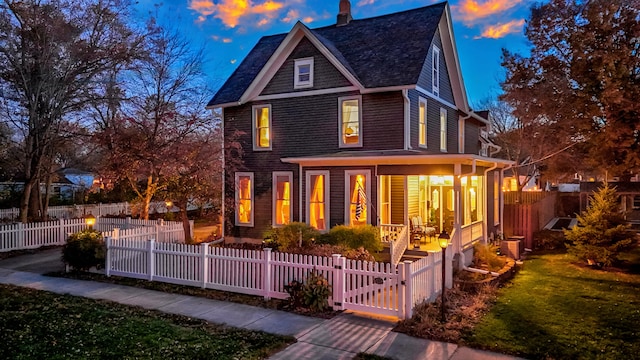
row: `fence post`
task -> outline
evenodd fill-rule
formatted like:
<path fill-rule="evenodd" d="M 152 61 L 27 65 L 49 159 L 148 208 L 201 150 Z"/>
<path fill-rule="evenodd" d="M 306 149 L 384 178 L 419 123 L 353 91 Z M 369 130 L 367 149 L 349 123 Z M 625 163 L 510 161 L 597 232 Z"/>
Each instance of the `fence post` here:
<path fill-rule="evenodd" d="M 207 255 L 208 255 L 209 244 L 205 243 L 202 243 L 201 246 L 202 258 L 201 256 L 202 268 L 202 288 L 206 288 L 206 285 L 208 281 L 209 267 Z"/>
<path fill-rule="evenodd" d="M 263 295 L 265 300 L 269 300 L 271 299 L 272 277 L 271 275 L 272 271 L 271 267 L 272 249 L 270 248 L 265 248 L 263 251 L 264 260 L 263 263 L 264 272 L 263 281 Z"/>
<path fill-rule="evenodd" d="M 111 262 L 111 237 L 106 236 L 105 239 L 106 252 L 105 259 L 105 275 L 110 278 Z"/>
<path fill-rule="evenodd" d="M 25 227 L 24 223 L 20 222 L 17 227 L 18 233 L 17 249 L 24 249 L 25 235 L 25 231 L 26 231 L 24 227 Z"/>
<path fill-rule="evenodd" d="M 403 271 L 401 272 L 403 275 L 401 280 L 404 281 L 405 287 L 404 299 L 404 303 L 399 304 L 399 308 L 404 306 L 404 318 L 407 319 L 411 318 L 412 314 L 413 306 L 413 286 L 412 281 L 411 262 L 406 260 L 405 260 L 403 264 Z"/>
<path fill-rule="evenodd" d="M 332 254 L 334 270 L 333 271 L 333 310 L 343 310 L 344 306 L 343 304 L 345 299 L 344 295 L 345 291 L 345 280 L 344 282 L 345 275 L 346 259 L 339 254 Z"/>
<path fill-rule="evenodd" d="M 453 288 L 452 287 L 452 275 L 453 273 L 452 268 L 453 256 L 453 252 L 451 248 L 450 249 L 451 245 L 449 245 L 449 250 L 448 248 L 446 259 L 442 260 L 447 262 L 445 264 L 446 269 L 446 273 L 445 286 L 449 289 Z"/>
<path fill-rule="evenodd" d="M 155 270 L 155 264 L 154 260 L 155 256 L 154 257 L 155 240 L 151 238 L 148 242 L 148 280 L 153 282 L 153 278 Z"/>
<path fill-rule="evenodd" d="M 57 244 L 62 245 L 64 245 L 65 241 L 65 226 L 64 219 L 60 218 L 62 219 L 59 219 L 59 230 L 58 234 L 59 238 L 57 242 Z"/>
<path fill-rule="evenodd" d="M 429 301 L 434 301 L 436 298 L 436 291 L 437 291 L 435 286 L 437 277 L 435 267 L 435 258 L 434 253 L 429 253 L 429 256 L 427 258 L 428 276 L 427 274 L 428 280 L 428 285 L 427 294 L 429 294 Z"/>

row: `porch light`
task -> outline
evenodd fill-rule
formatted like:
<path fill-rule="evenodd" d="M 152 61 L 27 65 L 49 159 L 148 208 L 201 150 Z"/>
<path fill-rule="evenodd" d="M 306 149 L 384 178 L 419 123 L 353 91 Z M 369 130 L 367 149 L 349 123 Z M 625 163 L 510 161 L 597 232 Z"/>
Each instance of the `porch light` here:
<path fill-rule="evenodd" d="M 90 230 L 92 229 L 96 222 L 96 217 L 92 215 L 92 213 L 87 214 L 89 215 L 85 215 L 84 219 L 86 224 Z"/>
<path fill-rule="evenodd" d="M 443 324 L 446 320 L 445 309 L 445 283 L 446 279 L 445 275 L 446 263 L 446 250 L 448 246 L 450 237 L 446 230 L 444 230 L 438 235 L 439 245 L 442 249 L 442 262 L 441 260 L 442 266 L 442 280 L 441 303 L 441 321 Z"/>
<path fill-rule="evenodd" d="M 171 208 L 173 205 L 172 201 L 170 200 L 165 200 L 165 204 L 167 209 Z"/>

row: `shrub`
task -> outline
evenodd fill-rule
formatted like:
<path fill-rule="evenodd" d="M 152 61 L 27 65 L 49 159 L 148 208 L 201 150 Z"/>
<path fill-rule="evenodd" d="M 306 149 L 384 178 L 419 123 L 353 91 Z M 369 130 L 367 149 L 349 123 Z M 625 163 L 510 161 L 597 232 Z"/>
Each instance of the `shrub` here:
<path fill-rule="evenodd" d="M 304 223 L 296 222 L 277 228 L 271 228 L 264 233 L 265 242 L 265 246 L 269 246 L 276 250 L 284 252 L 292 251 L 294 249 L 300 246 L 300 233 L 302 236 L 302 247 L 308 246 L 313 243 L 315 239 L 319 237 L 320 233 L 315 229 Z"/>
<path fill-rule="evenodd" d="M 344 245 L 352 249 L 357 249 L 361 247 L 370 252 L 377 252 L 382 250 L 382 244 L 380 240 L 379 230 L 375 227 L 371 225 L 352 227 L 340 225 L 332 228 L 328 234 L 328 236 L 324 236 L 318 239 L 318 243 L 324 243 L 334 245 Z"/>
<path fill-rule="evenodd" d="M 628 230 L 623 213 L 619 210 L 618 196 L 615 188 L 605 185 L 596 191 L 586 210 L 578 216 L 578 226 L 564 232 L 569 243 L 567 247 L 570 253 L 592 265 L 603 266 L 610 266 L 617 260 L 619 253 L 634 247 L 634 234 Z"/>
<path fill-rule="evenodd" d="M 288 284 L 284 286 L 285 291 L 287 292 L 289 296 L 288 301 L 289 299 L 289 306 L 293 309 L 295 309 L 302 306 L 303 296 L 303 284 L 296 280 L 291 280 Z"/>
<path fill-rule="evenodd" d="M 105 265 L 105 248 L 103 238 L 100 232 L 91 229 L 87 229 L 77 233 L 71 234 L 62 249 L 62 261 L 77 270 L 86 271 L 92 267 L 101 268 Z"/>
<path fill-rule="evenodd" d="M 485 245 L 479 242 L 474 245 L 474 249 L 473 266 L 477 268 L 487 267 L 489 271 L 496 271 L 500 270 L 504 266 L 506 262 L 505 258 L 497 255 L 497 246 L 493 245 Z"/>
<path fill-rule="evenodd" d="M 541 230 L 533 233 L 533 238 L 536 248 L 541 249 L 548 250 L 561 249 L 565 249 L 566 237 L 562 231 L 545 230 Z"/>
<path fill-rule="evenodd" d="M 302 290 L 304 303 L 305 307 L 314 312 L 321 312 L 329 309 L 328 299 L 332 291 L 331 287 L 323 275 L 319 274 L 316 270 L 312 270 L 306 280 Z"/>

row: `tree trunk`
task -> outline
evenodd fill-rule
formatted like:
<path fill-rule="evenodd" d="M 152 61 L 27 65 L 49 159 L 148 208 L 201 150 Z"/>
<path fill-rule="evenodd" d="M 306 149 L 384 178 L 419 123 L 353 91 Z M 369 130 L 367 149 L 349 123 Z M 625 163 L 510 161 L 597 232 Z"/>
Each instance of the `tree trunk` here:
<path fill-rule="evenodd" d="M 184 205 L 180 206 L 179 207 L 180 218 L 182 222 L 185 236 L 185 243 L 191 243 L 192 239 L 191 228 L 187 213 L 186 204 L 186 202 Z"/>
<path fill-rule="evenodd" d="M 38 178 L 35 184 L 31 187 L 31 191 L 29 205 L 29 210 L 28 215 L 31 220 L 41 220 L 42 217 L 40 183 L 40 179 Z"/>

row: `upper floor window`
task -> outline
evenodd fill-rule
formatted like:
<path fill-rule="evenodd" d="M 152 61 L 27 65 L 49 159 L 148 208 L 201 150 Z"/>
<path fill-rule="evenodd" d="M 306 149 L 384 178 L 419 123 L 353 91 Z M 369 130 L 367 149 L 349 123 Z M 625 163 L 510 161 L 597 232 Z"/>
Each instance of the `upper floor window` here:
<path fill-rule="evenodd" d="M 271 105 L 255 105 L 253 108 L 253 150 L 271 150 Z"/>
<path fill-rule="evenodd" d="M 432 91 L 435 96 L 439 96 L 439 92 L 440 68 L 440 50 L 437 46 L 433 46 L 432 57 Z"/>
<path fill-rule="evenodd" d="M 292 198 L 292 179 L 293 175 L 292 172 L 273 172 L 273 185 L 272 189 L 273 193 L 273 226 L 280 226 L 288 224 L 291 222 L 292 214 L 292 206 L 291 202 Z"/>
<path fill-rule="evenodd" d="M 311 58 L 297 59 L 295 60 L 294 81 L 294 89 L 313 87 L 314 73 L 313 75 L 314 65 L 314 60 L 312 56 Z"/>
<path fill-rule="evenodd" d="M 419 98 L 419 145 L 422 147 L 427 147 L 427 103 L 425 98 Z"/>
<path fill-rule="evenodd" d="M 339 103 L 339 143 L 340 147 L 358 147 L 362 146 L 362 137 L 361 131 L 362 127 L 361 106 L 361 96 L 354 96 L 352 97 L 343 97 L 338 99 Z"/>
<path fill-rule="evenodd" d="M 235 215 L 236 225 L 241 226 L 253 226 L 254 222 L 253 205 L 253 184 L 254 174 L 251 172 L 237 172 L 235 175 L 235 198 L 236 208 Z"/>
<path fill-rule="evenodd" d="M 447 151 L 447 110 L 441 107 L 440 112 L 440 149 L 443 153 Z"/>

